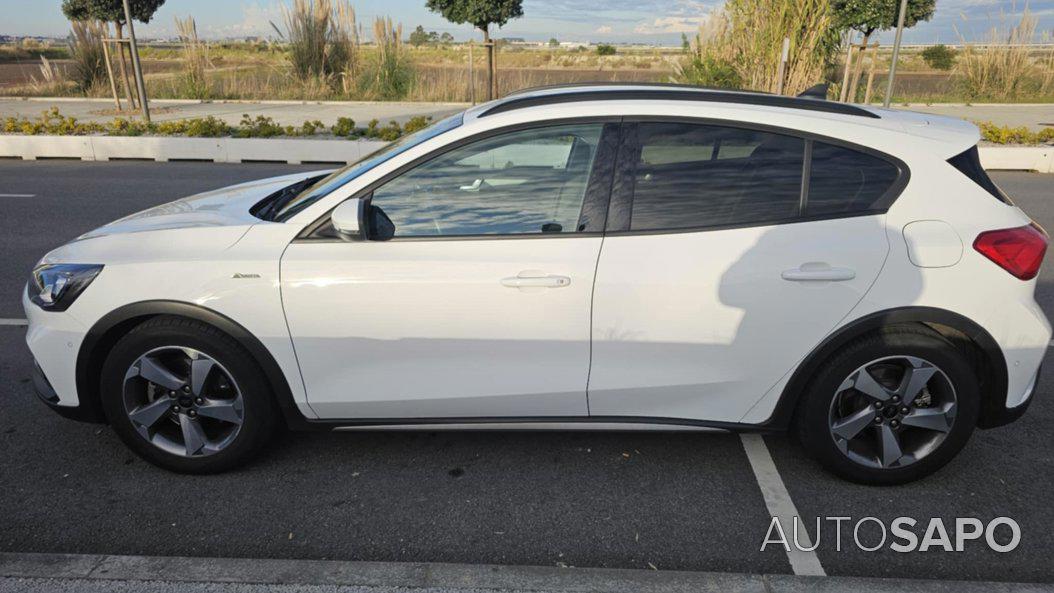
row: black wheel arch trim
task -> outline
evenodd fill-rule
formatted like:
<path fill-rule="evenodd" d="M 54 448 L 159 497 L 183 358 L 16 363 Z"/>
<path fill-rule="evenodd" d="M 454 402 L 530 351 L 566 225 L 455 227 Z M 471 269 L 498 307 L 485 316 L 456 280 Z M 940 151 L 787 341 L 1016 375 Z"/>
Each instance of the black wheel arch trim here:
<path fill-rule="evenodd" d="M 102 364 L 105 356 L 113 345 L 126 331 L 111 331 L 122 328 L 128 330 L 149 318 L 164 315 L 170 315 L 193 319 L 213 326 L 229 335 L 240 343 L 256 361 L 265 375 L 274 393 L 276 402 L 289 427 L 294 429 L 308 427 L 308 422 L 296 405 L 287 379 L 274 357 L 258 338 L 233 319 L 223 314 L 203 306 L 181 301 L 161 300 L 152 300 L 127 304 L 112 311 L 98 320 L 87 333 L 78 352 L 75 374 L 79 405 L 83 410 L 80 416 L 88 421 L 105 422 L 101 406 L 99 382 Z"/>
<path fill-rule="evenodd" d="M 990 428 L 1007 424 L 1016 418 L 1006 408 L 1008 381 L 1007 365 L 1002 349 L 987 331 L 975 322 L 960 314 L 943 309 L 931 307 L 902 307 L 872 313 L 856 319 L 841 327 L 812 350 L 797 367 L 782 392 L 773 414 L 761 425 L 776 430 L 786 430 L 791 426 L 800 398 L 804 395 L 809 382 L 825 361 L 839 349 L 852 340 L 886 326 L 898 324 L 935 324 L 951 328 L 967 336 L 981 351 L 985 359 L 988 382 L 981 385 L 982 395 L 982 406 L 978 426 L 982 428 Z"/>

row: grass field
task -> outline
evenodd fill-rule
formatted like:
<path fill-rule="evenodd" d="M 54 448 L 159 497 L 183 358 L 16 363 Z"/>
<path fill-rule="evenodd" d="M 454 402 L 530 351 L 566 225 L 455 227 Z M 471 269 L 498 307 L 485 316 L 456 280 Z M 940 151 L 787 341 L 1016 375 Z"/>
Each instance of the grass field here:
<path fill-rule="evenodd" d="M 149 95 L 156 98 L 339 100 L 368 100 L 378 98 L 361 91 L 346 92 L 338 86 L 318 79 L 303 81 L 293 76 L 287 50 L 282 45 L 241 43 L 208 45 L 207 89 L 191 96 L 183 84 L 181 48 L 149 46 L 141 48 Z M 505 47 L 498 54 L 499 90 L 501 94 L 524 88 L 552 84 L 610 81 L 671 82 L 683 54 L 681 48 L 620 47 L 615 55 L 599 56 L 594 48 L 568 49 Z M 1037 83 L 1034 89 L 1025 88 L 1014 97 L 979 96 L 969 93 L 959 70 L 942 71 L 931 68 L 921 57 L 921 48 L 907 48 L 901 54 L 894 102 L 1054 102 L 1054 46 L 1035 46 L 1029 50 L 1031 60 L 1039 67 L 1037 77 L 1048 79 L 1045 85 Z M 0 96 L 109 95 L 108 87 L 99 85 L 83 94 L 62 75 L 70 67 L 64 47 L 38 47 L 34 49 L 0 46 Z M 412 82 L 402 99 L 418 101 L 470 101 L 469 46 L 460 44 L 447 46 L 405 47 L 413 72 Z M 873 100 L 880 100 L 890 60 L 889 49 L 881 48 L 875 61 Z M 473 70 L 477 100 L 483 99 L 485 86 L 484 54 L 478 46 L 474 50 Z M 50 59 L 59 80 L 47 83 L 42 76 L 40 54 Z M 376 47 L 366 43 L 361 46 L 361 61 L 364 65 L 375 59 Z M 828 80 L 842 81 L 840 65 L 828 72 Z M 864 68 L 860 99 L 870 70 L 870 62 Z"/>

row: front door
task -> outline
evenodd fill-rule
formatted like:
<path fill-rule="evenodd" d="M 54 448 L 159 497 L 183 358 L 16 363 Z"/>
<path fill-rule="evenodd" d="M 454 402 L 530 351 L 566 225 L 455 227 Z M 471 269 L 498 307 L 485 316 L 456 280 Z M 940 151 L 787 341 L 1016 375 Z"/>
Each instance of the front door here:
<path fill-rule="evenodd" d="M 612 156 L 598 149 L 605 134 L 617 134 L 617 124 L 579 123 L 544 126 L 495 134 L 448 151 L 374 188 L 369 204 L 392 220 L 395 236 L 350 242 L 339 239 L 296 241 L 284 253 L 281 268 L 283 302 L 311 408 L 324 419 L 404 419 L 563 416 L 585 416 L 590 350 L 590 306 L 594 276 L 602 240 L 603 219 L 590 221 L 583 210 L 596 209 L 593 199 L 606 200 L 607 185 L 592 175 L 597 163 Z"/>

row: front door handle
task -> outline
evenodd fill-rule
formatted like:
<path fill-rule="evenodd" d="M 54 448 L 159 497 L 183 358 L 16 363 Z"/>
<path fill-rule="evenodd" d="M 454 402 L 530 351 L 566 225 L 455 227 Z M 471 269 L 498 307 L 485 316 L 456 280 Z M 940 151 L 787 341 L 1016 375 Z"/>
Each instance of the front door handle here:
<path fill-rule="evenodd" d="M 855 272 L 853 269 L 841 267 L 832 267 L 828 264 L 821 262 L 810 262 L 801 265 L 798 269 L 784 270 L 781 275 L 784 280 L 793 281 L 847 281 L 855 278 Z"/>
<path fill-rule="evenodd" d="M 571 283 L 571 279 L 566 276 L 554 275 L 532 270 L 521 271 L 517 276 L 504 278 L 501 281 L 502 285 L 507 287 L 524 289 L 535 288 L 558 288 L 567 286 Z"/>

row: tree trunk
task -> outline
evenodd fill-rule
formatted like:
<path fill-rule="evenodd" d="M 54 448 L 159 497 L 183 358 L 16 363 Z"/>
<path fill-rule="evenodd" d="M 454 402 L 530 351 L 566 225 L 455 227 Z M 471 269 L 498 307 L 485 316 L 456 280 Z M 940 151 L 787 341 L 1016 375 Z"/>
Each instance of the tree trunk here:
<path fill-rule="evenodd" d="M 861 44 L 861 48 L 858 54 L 858 59 L 854 69 L 851 86 L 850 85 L 848 102 L 855 103 L 860 80 L 862 76 L 865 58 L 868 54 L 868 46 L 871 32 L 864 34 Z"/>
<path fill-rule="evenodd" d="M 126 95 L 130 108 L 134 110 L 136 106 L 128 73 L 125 57 L 125 44 L 122 42 L 117 43 L 118 58 L 120 73 L 124 84 Z M 116 20 L 115 25 L 115 37 L 119 40 L 123 39 L 122 26 L 120 22 Z"/>
<path fill-rule="evenodd" d="M 484 46 L 486 47 L 487 65 L 487 101 L 494 100 L 494 73 L 494 45 L 490 38 L 487 26 L 481 28 L 484 39 Z"/>

